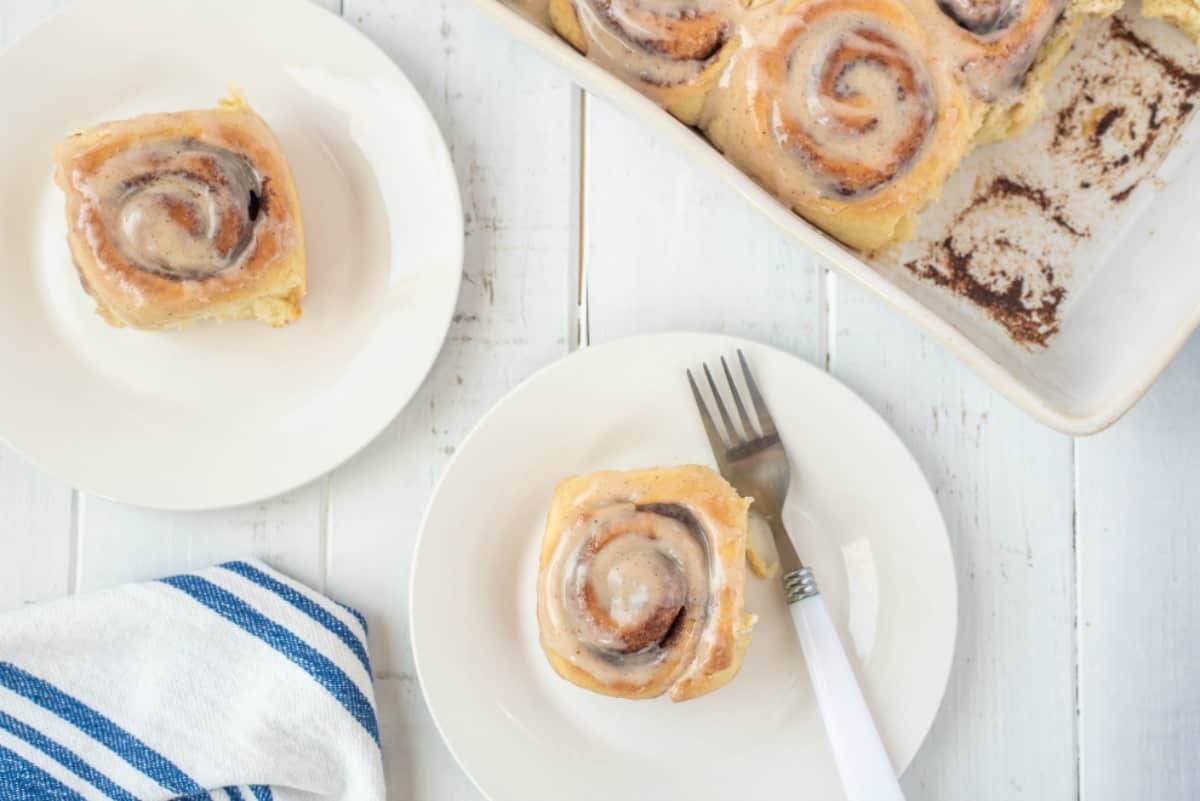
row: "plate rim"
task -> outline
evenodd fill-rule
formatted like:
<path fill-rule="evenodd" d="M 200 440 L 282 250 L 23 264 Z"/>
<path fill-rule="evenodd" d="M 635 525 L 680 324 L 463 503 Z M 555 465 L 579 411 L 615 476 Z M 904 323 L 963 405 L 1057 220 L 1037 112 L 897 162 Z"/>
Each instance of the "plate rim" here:
<path fill-rule="evenodd" d="M 465 226 L 462 197 L 455 166 L 443 131 L 427 102 L 397 62 L 379 45 L 345 18 L 310 0 L 256 0 L 262 3 L 269 2 L 282 9 L 304 9 L 313 19 L 322 18 L 324 24 L 341 25 L 344 31 L 357 39 L 359 47 L 368 50 L 417 101 L 415 105 L 438 137 L 437 157 L 446 172 L 452 200 L 455 235 L 449 262 L 453 264 L 453 292 L 448 285 L 446 307 L 438 313 L 440 334 L 426 359 L 413 372 L 415 378 L 413 390 L 397 402 L 395 409 L 384 416 L 371 432 L 306 477 L 290 479 L 279 486 L 262 491 L 257 490 L 249 496 L 227 493 L 222 497 L 212 494 L 193 502 L 168 502 L 91 488 L 80 477 L 80 470 L 53 469 L 28 448 L 21 446 L 0 429 L 0 443 L 9 448 L 40 472 L 68 485 L 74 490 L 104 500 L 144 509 L 162 511 L 197 512 L 239 508 L 275 499 L 321 479 L 349 462 L 380 436 L 410 404 L 425 383 L 445 347 L 462 286 L 462 268 L 465 257 Z M 123 0 L 75 0 L 51 13 L 8 45 L 0 48 L 0 69 L 8 55 L 32 45 L 33 40 L 78 13 L 91 7 L 120 6 Z"/>
<path fill-rule="evenodd" d="M 420 553 L 428 531 L 429 519 L 449 476 L 472 442 L 497 411 L 545 374 L 558 369 L 582 353 L 648 339 L 666 340 L 699 337 L 724 340 L 727 344 L 771 351 L 818 373 L 844 390 L 881 424 L 919 475 L 941 523 L 939 540 L 944 544 L 950 562 L 948 576 L 952 603 L 949 610 L 949 644 L 942 672 L 938 702 L 932 706 L 917 745 L 907 763 L 897 769 L 897 777 L 903 776 L 926 743 L 945 702 L 958 650 L 961 598 L 954 550 L 945 515 L 927 476 L 912 452 L 889 422 L 857 392 L 836 376 L 786 349 L 746 337 L 716 332 L 683 329 L 627 335 L 600 343 L 584 345 L 539 368 L 507 391 L 481 416 L 462 439 L 441 473 L 423 512 L 412 551 L 412 560 L 408 573 L 409 586 L 406 594 L 408 633 L 407 641 L 413 655 L 414 672 L 425 704 L 438 735 L 459 768 L 486 801 L 496 801 L 496 797 L 483 787 L 447 735 L 444 725 L 429 697 L 423 675 L 420 652 L 417 646 L 417 624 L 415 598 Z"/>

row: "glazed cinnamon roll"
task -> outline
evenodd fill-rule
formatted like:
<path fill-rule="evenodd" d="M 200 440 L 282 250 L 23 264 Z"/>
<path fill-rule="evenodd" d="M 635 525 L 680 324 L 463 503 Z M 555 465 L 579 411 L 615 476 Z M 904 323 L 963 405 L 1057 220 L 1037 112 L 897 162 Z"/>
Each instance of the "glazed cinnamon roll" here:
<path fill-rule="evenodd" d="M 1025 76 L 1067 4 L 1065 0 L 915 0 L 914 6 L 930 24 L 939 47 L 946 55 L 948 61 L 962 71 L 970 87 L 984 100 L 994 102 L 1023 83 Z"/>
<path fill-rule="evenodd" d="M 626 472 L 603 472 L 567 479 L 557 489 L 542 544 L 537 591 L 540 642 L 555 672 L 578 686 L 607 695 L 641 700 L 666 694 L 676 702 L 706 694 L 726 684 L 738 671 L 755 620 L 743 610 L 748 505 L 727 482 L 706 467 L 687 466 Z"/>
<path fill-rule="evenodd" d="M 1080 16 L 1068 10 L 1068 0 L 912 0 L 914 9 L 928 27 L 944 60 L 960 73 L 974 95 L 989 105 L 976 142 L 985 143 L 1016 135 L 1038 116 L 1044 105 L 1044 87 L 1057 65 L 1070 49 Z"/>
<path fill-rule="evenodd" d="M 946 178 L 968 150 L 981 112 L 962 86 L 936 58 L 927 34 L 914 14 L 898 0 L 808 0 L 788 4 L 772 28 L 735 67 L 727 86 L 718 91 L 703 125 L 714 145 L 799 213 L 850 246 L 873 252 L 911 235 L 917 213 L 936 196 Z"/>
<path fill-rule="evenodd" d="M 56 181 L 65 194 L 69 245 L 81 283 L 96 303 L 100 315 L 112 325 L 144 329 L 177 328 L 202 319 L 256 318 L 278 326 L 298 318 L 306 284 L 303 232 L 298 200 L 288 165 L 273 133 L 240 97 L 231 97 L 214 110 L 152 115 L 100 125 L 72 136 L 56 149 Z"/>
<path fill-rule="evenodd" d="M 694 125 L 700 115 L 706 96 L 725 68 L 738 46 L 733 16 L 740 0 L 550 0 L 549 11 L 551 23 L 557 32 L 578 50 L 653 99 L 686 124 Z"/>

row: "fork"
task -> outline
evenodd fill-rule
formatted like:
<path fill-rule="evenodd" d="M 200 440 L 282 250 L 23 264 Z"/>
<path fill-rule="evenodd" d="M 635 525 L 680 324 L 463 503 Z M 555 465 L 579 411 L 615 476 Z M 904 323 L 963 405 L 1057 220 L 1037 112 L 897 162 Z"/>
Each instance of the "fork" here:
<path fill-rule="evenodd" d="M 899 783 L 810 568 L 802 563 L 784 524 L 782 513 L 790 482 L 790 464 L 782 441 L 742 350 L 737 353 L 749 398 L 759 425 L 756 430 L 724 356 L 720 362 L 740 423 L 740 429 L 734 422 L 706 363 L 701 366 L 726 435 L 723 439 L 691 370 L 686 373 L 719 471 L 741 495 L 754 499 L 753 508 L 769 525 L 779 557 L 785 595 L 802 649 L 847 801 L 904 801 Z"/>

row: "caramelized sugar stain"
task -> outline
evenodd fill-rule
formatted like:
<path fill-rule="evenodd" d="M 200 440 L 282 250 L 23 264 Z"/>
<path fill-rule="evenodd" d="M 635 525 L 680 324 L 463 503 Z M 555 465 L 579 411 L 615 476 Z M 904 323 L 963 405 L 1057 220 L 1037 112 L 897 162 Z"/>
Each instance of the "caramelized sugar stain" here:
<path fill-rule="evenodd" d="M 1095 54 L 1076 61 L 1063 79 L 1073 88 L 1066 103 L 1056 111 L 1051 151 L 1066 158 L 1084 174 L 1080 188 L 1102 185 L 1114 205 L 1126 201 L 1139 183 L 1161 164 L 1194 110 L 1200 89 L 1200 73 L 1189 70 L 1166 56 L 1132 30 L 1121 18 L 1112 18 Z"/>
<path fill-rule="evenodd" d="M 1066 297 L 1072 252 L 1093 233 L 1079 218 L 1094 223 L 1110 218 L 1147 178 L 1153 177 L 1195 111 L 1200 93 L 1200 73 L 1167 57 L 1120 18 L 1107 19 L 1094 44 L 1071 59 L 1055 80 L 1062 83 L 1047 112 L 1052 123 L 1041 141 L 1047 142 L 1056 174 L 1024 175 L 1018 167 L 997 167 L 977 178 L 974 191 L 940 234 L 935 232 L 914 258 L 902 262 L 907 271 L 952 291 L 979 307 L 1005 330 L 1014 343 L 1032 349 L 1043 348 L 1060 329 L 1059 309 Z M 1026 135 L 1031 147 L 1038 146 L 1036 138 Z"/>
<path fill-rule="evenodd" d="M 1089 235 L 1066 218 L 1060 204 L 1051 199 L 1045 190 L 1001 175 L 977 192 L 968 206 L 956 215 L 949 235 L 933 244 L 924 258 L 908 261 L 904 265 L 910 272 L 951 290 L 979 306 L 1019 344 L 1027 346 L 1043 346 L 1058 330 L 1058 308 L 1066 294 L 1065 288 L 1058 284 L 1054 264 L 1035 248 L 1028 248 L 1020 231 L 1005 231 L 994 228 L 989 222 L 999 217 L 1014 219 L 1033 216 L 1050 224 L 1063 236 L 1081 238 Z"/>

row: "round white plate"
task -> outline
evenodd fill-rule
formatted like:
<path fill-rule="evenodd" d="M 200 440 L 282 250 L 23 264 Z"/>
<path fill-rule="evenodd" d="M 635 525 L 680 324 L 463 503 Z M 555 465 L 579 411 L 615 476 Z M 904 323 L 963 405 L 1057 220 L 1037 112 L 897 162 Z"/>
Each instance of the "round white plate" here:
<path fill-rule="evenodd" d="M 793 356 L 745 341 L 715 335 L 669 334 L 634 338 L 582 350 L 524 382 L 484 418 L 460 448 L 431 502 L 417 548 L 411 583 L 411 632 L 421 685 L 440 731 L 464 770 L 491 801 L 675 801 L 788 798 L 837 799 L 841 791 L 778 580 L 747 579 L 747 608 L 760 616 L 742 671 L 731 684 L 710 695 L 680 704 L 607 698 L 579 689 L 554 675 L 538 645 L 534 592 L 539 543 L 553 489 L 561 479 L 579 472 L 713 462 L 683 370 L 745 350 L 794 464 L 786 518 L 803 558 L 813 566 L 896 766 L 906 768 L 932 723 L 949 675 L 956 631 L 956 583 L 946 530 L 933 494 L 915 462 L 892 431 L 866 404 L 830 376 Z"/>
<path fill-rule="evenodd" d="M 375 437 L 414 394 L 440 349 L 459 290 L 463 240 L 461 207 L 453 168 L 437 127 L 421 99 L 391 60 L 353 27 L 306 0 L 81 0 L 0 55 L 0 153 L 0 264 L 0 436 L 42 468 L 89 492 L 144 506 L 197 509 L 243 504 L 288 490 L 333 468 Z M 80 288 L 66 245 L 63 198 L 52 182 L 51 149 L 64 137 L 80 127 L 148 112 L 212 107 L 231 85 L 239 87 L 279 136 L 298 185 L 306 233 L 309 287 L 302 320 L 278 331 L 256 321 L 202 324 L 180 332 L 155 333 L 108 328 Z"/>

